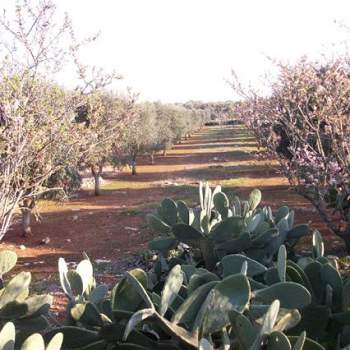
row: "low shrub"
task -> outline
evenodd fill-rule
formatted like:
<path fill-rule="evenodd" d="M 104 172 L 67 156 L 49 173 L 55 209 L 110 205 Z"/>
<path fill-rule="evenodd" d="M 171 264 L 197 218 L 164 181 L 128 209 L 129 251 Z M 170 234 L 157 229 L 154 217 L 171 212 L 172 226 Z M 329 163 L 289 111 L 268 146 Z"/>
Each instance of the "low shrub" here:
<path fill-rule="evenodd" d="M 49 188 L 57 188 L 57 190 L 52 191 L 45 193 L 45 198 L 54 199 L 63 199 L 70 196 L 76 192 L 81 188 L 82 182 L 82 178 L 79 172 L 76 168 L 70 167 L 66 167 L 62 168 L 50 176 L 50 177 L 47 181 L 46 186 Z"/>

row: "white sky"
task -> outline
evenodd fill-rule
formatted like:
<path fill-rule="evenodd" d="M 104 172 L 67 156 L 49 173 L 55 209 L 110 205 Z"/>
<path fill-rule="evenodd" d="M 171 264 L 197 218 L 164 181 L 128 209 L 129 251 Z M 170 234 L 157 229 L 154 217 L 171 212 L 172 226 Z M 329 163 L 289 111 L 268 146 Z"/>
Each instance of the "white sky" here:
<path fill-rule="evenodd" d="M 115 84 L 116 89 L 126 85 L 140 92 L 143 99 L 170 101 L 185 101 L 190 99 L 211 101 L 231 99 L 235 96 L 225 80 L 230 78 L 231 69 L 235 69 L 239 76 L 245 80 L 257 84 L 260 76 L 271 70 L 271 65 L 264 55 L 292 61 L 305 54 L 317 57 L 322 53 L 330 54 L 340 50 L 339 44 L 350 37 L 350 34 L 333 21 L 342 21 L 350 26 L 350 0 L 98 0 L 57 0 L 58 8 L 69 13 L 78 34 L 85 36 L 101 30 L 101 35 L 97 43 L 84 53 L 85 59 L 90 63 L 107 69 L 114 68 L 125 77 L 124 82 Z M 60 79 L 67 81 L 72 78 L 66 75 Z"/>

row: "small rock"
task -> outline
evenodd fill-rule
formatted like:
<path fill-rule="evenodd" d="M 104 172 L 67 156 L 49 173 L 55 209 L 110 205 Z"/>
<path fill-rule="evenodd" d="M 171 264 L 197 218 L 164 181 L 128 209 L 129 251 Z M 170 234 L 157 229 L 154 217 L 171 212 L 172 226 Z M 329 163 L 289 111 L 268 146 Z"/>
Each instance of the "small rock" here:
<path fill-rule="evenodd" d="M 96 259 L 95 261 L 97 264 L 110 263 L 111 261 L 112 260 L 102 259 Z"/>
<path fill-rule="evenodd" d="M 40 242 L 41 245 L 45 245 L 49 244 L 51 240 L 50 239 L 49 237 L 46 237 L 40 241 Z"/>
<path fill-rule="evenodd" d="M 25 245 L 21 245 L 20 244 L 19 249 L 24 250 L 26 249 L 26 246 Z"/>
<path fill-rule="evenodd" d="M 73 217 L 73 221 L 79 220 L 78 219 L 78 215 L 74 215 Z"/>
<path fill-rule="evenodd" d="M 71 241 L 71 239 L 66 239 L 66 242 L 70 243 Z"/>

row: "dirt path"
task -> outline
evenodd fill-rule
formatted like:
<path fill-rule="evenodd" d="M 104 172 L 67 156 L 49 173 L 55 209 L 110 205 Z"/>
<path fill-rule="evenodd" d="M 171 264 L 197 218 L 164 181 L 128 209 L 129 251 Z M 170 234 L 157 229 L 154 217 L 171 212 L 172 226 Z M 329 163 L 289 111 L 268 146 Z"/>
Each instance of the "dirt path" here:
<path fill-rule="evenodd" d="M 40 203 L 41 222 L 32 225 L 33 236 L 26 239 L 20 238 L 20 227 L 16 226 L 9 232 L 1 244 L 3 248 L 15 249 L 20 257 L 20 265 L 26 266 L 26 270 L 48 274 L 56 274 L 57 259 L 62 255 L 69 261 L 76 261 L 80 259 L 82 251 L 86 251 L 93 259 L 106 259 L 124 263 L 133 254 L 144 250 L 150 234 L 145 226 L 144 216 L 153 210 L 162 198 L 171 197 L 193 203 L 197 203 L 197 188 L 199 180 L 208 180 L 212 185 L 220 184 L 226 189 L 245 196 L 252 188 L 258 187 L 263 191 L 263 203 L 275 207 L 279 205 L 288 205 L 296 209 L 296 217 L 299 222 L 313 221 L 318 228 L 325 230 L 310 206 L 301 198 L 288 189 L 288 181 L 279 175 L 274 162 L 258 159 L 255 154 L 257 150 L 255 140 L 240 126 L 234 127 L 208 127 L 195 134 L 190 140 L 178 145 L 165 156 L 157 156 L 155 165 L 150 165 L 148 159 L 142 159 L 138 168 L 138 175 L 132 177 L 128 171 L 117 173 L 111 171 L 104 174 L 105 181 L 101 197 L 94 197 L 91 190 L 81 191 L 76 198 L 66 203 L 58 204 L 46 201 Z M 43 245 L 38 244 L 46 237 L 50 238 L 49 244 Z M 19 249 L 22 244 L 26 249 Z"/>

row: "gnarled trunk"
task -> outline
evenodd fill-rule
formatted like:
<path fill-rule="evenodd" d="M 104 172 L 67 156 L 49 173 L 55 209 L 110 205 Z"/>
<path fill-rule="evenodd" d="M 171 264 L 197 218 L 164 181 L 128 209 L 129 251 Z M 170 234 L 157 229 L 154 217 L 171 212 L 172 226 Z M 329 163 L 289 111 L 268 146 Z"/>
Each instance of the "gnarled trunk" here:
<path fill-rule="evenodd" d="M 133 158 L 131 162 L 132 174 L 132 175 L 136 175 L 137 174 L 136 167 L 136 156 L 133 156 Z"/>
<path fill-rule="evenodd" d="M 101 193 L 101 187 L 100 189 L 101 183 L 101 175 L 103 170 L 103 166 L 102 165 L 96 166 L 92 165 L 91 167 L 91 171 L 94 178 L 94 192 L 95 196 L 99 196 Z"/>
<path fill-rule="evenodd" d="M 35 201 L 32 199 L 26 198 L 20 206 L 21 211 L 22 215 L 22 236 L 25 237 L 32 234 L 31 227 L 31 223 L 32 209 L 33 209 L 35 205 Z"/>

